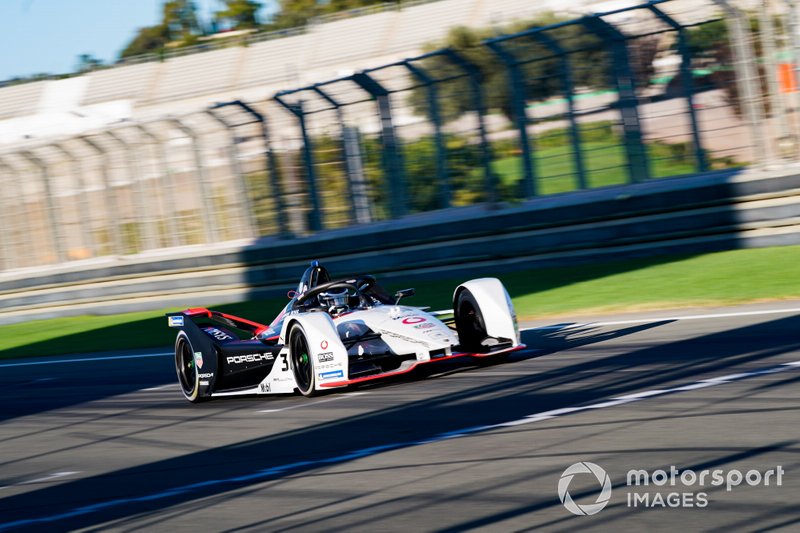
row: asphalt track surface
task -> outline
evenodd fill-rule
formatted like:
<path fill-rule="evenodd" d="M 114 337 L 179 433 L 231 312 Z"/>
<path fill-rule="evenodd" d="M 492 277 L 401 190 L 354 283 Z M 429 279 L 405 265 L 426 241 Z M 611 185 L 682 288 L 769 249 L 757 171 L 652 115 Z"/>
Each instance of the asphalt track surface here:
<path fill-rule="evenodd" d="M 180 397 L 170 356 L 92 358 L 76 357 L 0 361 L 0 530 L 173 531 L 427 531 L 565 529 L 698 530 L 799 530 L 800 519 L 800 302 L 723 309 L 609 317 L 600 320 L 540 320 L 523 333 L 529 349 L 515 354 L 507 363 L 483 366 L 469 362 L 447 363 L 406 378 L 309 399 L 297 396 L 226 399 L 193 406 Z M 627 487 L 628 470 L 687 470 L 784 470 L 781 485 L 757 486 L 670 486 Z M 607 507 L 592 516 L 574 516 L 561 504 L 558 483 L 567 467 L 587 460 L 605 469 L 613 488 Z M 705 507 L 630 507 L 629 492 L 669 499 L 669 493 L 688 494 L 695 503 L 703 492 L 708 502 Z M 567 488 L 579 506 L 596 502 L 601 484 L 590 474 L 577 474 Z"/>

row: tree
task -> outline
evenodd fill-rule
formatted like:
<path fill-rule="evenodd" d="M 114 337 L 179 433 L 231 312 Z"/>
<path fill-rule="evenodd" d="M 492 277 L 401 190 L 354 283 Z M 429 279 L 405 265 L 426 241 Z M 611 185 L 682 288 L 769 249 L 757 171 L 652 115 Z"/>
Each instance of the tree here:
<path fill-rule="evenodd" d="M 197 8 L 193 0 L 169 0 L 163 4 L 162 24 L 167 27 L 170 40 L 185 40 L 191 36 L 202 33 L 197 15 Z"/>
<path fill-rule="evenodd" d="M 715 20 L 701 25 L 688 30 L 688 40 L 690 53 L 697 62 L 708 64 L 710 72 L 707 77 L 707 82 L 713 86 L 724 91 L 726 101 L 739 116 L 743 115 L 742 103 L 737 82 L 733 52 L 729 37 L 728 28 L 725 20 Z M 754 53 L 757 58 L 762 56 L 759 21 L 757 16 L 751 15 L 749 19 L 749 28 L 753 39 Z M 766 79 L 767 74 L 763 64 L 758 64 L 759 83 L 761 88 L 761 96 L 765 105 L 769 107 L 768 87 Z"/>
<path fill-rule="evenodd" d="M 316 0 L 280 0 L 280 6 L 278 12 L 274 15 L 271 25 L 276 29 L 280 29 L 305 26 L 309 19 L 321 14 L 321 9 Z"/>
<path fill-rule="evenodd" d="M 428 52 L 443 47 L 452 48 L 478 67 L 481 73 L 483 90 L 489 110 L 499 111 L 510 119 L 513 115 L 511 94 L 507 68 L 497 55 L 481 42 L 498 34 L 500 30 L 487 28 L 477 29 L 459 27 L 451 30 L 443 43 L 433 43 L 425 47 Z M 610 53 L 602 40 L 579 23 L 561 26 L 547 31 L 546 35 L 557 42 L 566 51 L 573 84 L 576 88 L 603 89 L 612 85 Z M 523 37 L 505 41 L 502 46 L 516 58 L 523 81 L 523 97 L 526 102 L 541 101 L 563 94 L 563 81 L 560 58 L 551 50 L 533 38 Z M 457 80 L 439 84 L 440 115 L 446 122 L 474 110 L 471 92 L 463 71 L 446 58 L 434 56 L 421 62 L 420 66 L 440 79 L 462 76 Z M 658 38 L 647 36 L 629 42 L 631 67 L 638 86 L 648 85 L 654 71 L 653 60 L 658 50 Z M 569 21 L 550 12 L 530 21 L 516 24 L 504 30 L 510 34 Z M 409 101 L 417 114 L 425 115 L 428 111 L 425 89 L 421 87 L 413 90 Z"/>
<path fill-rule="evenodd" d="M 151 53 L 157 53 L 164 49 L 168 44 L 174 42 L 183 45 L 193 44 L 196 40 L 198 34 L 202 33 L 197 15 L 197 10 L 194 0 L 167 0 L 162 7 L 162 19 L 160 23 L 153 26 L 141 28 L 131 42 L 120 52 L 120 59 Z"/>
<path fill-rule="evenodd" d="M 214 18 L 217 25 L 224 25 L 225 21 L 233 29 L 237 30 L 244 29 L 253 29 L 259 27 L 257 12 L 264 6 L 260 2 L 253 0 L 225 0 L 225 9 L 215 12 Z"/>
<path fill-rule="evenodd" d="M 330 0 L 326 2 L 321 2 L 317 0 L 280 0 L 280 6 L 278 11 L 271 21 L 271 28 L 280 29 L 305 26 L 309 20 L 322 15 L 353 9 L 388 3 L 398 4 L 401 0 L 354 0 Z"/>
<path fill-rule="evenodd" d="M 83 53 L 79 55 L 76 70 L 80 73 L 88 72 L 96 69 L 102 66 L 103 64 L 102 60 L 96 58 L 90 54 Z"/>
<path fill-rule="evenodd" d="M 512 118 L 512 100 L 508 84 L 508 72 L 501 60 L 481 42 L 497 34 L 496 30 L 459 27 L 451 30 L 444 43 L 437 43 L 425 47 L 429 51 L 437 50 L 443 45 L 457 51 L 480 70 L 483 89 L 489 109 L 500 111 L 507 117 Z M 517 58 L 524 82 L 524 97 L 526 101 L 544 100 L 560 93 L 562 89 L 559 58 L 545 47 L 532 39 L 524 38 L 506 41 L 505 47 Z M 574 52 L 569 55 L 575 86 L 604 87 L 609 83 L 606 53 L 599 39 L 577 24 L 559 28 L 547 34 Z M 440 84 L 439 91 L 440 113 L 446 122 L 474 109 L 470 88 L 462 70 L 445 57 L 435 56 L 421 62 L 422 69 L 435 74 L 438 79 L 462 76 L 458 79 Z M 509 29 L 512 33 L 535 27 L 541 27 L 563 21 L 551 14 Z M 410 103 L 418 114 L 428 114 L 427 103 L 424 88 L 417 88 L 412 93 Z"/>
<path fill-rule="evenodd" d="M 141 28 L 133 40 L 121 51 L 120 56 L 122 59 L 139 55 L 152 53 L 156 53 L 163 49 L 170 41 L 168 29 L 165 25 L 160 24 L 155 26 Z"/>

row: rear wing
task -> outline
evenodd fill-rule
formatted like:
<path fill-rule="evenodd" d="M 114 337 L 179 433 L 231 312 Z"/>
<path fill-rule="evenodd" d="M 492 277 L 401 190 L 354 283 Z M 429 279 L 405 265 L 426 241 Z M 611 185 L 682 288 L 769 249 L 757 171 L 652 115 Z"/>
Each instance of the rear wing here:
<path fill-rule="evenodd" d="M 182 311 L 171 313 L 167 313 L 168 321 L 168 326 L 172 328 L 184 328 L 187 322 L 197 319 L 205 319 L 235 328 L 246 332 L 250 332 L 253 336 L 257 336 L 268 331 L 270 326 L 262 324 L 233 315 L 228 314 L 203 308 L 191 308 Z"/>

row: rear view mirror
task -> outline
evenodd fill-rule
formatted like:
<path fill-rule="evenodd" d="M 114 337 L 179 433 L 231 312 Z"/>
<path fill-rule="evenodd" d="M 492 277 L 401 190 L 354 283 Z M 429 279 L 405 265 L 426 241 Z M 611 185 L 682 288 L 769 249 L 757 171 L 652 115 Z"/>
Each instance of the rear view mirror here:
<path fill-rule="evenodd" d="M 401 299 L 405 297 L 409 297 L 415 295 L 415 289 L 413 288 L 409 288 L 407 289 L 400 290 L 395 293 L 395 296 L 396 300 L 395 305 L 397 305 L 400 301 Z"/>

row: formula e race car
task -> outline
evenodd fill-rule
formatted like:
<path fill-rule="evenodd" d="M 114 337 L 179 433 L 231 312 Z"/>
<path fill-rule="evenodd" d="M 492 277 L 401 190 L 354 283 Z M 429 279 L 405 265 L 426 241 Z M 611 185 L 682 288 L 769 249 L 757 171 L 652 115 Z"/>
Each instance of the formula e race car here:
<path fill-rule="evenodd" d="M 214 397 L 253 394 L 299 393 L 310 397 L 322 391 L 406 373 L 423 364 L 465 356 L 496 357 L 523 348 L 512 303 L 501 282 L 493 278 L 474 279 L 458 286 L 454 293 L 452 310 L 428 312 L 425 308 L 400 305 L 400 299 L 414 295 L 414 289 L 404 289 L 391 296 L 370 274 L 332 280 L 325 268 L 315 260 L 303 275 L 296 290 L 289 292 L 290 302 L 269 326 L 201 307 L 168 314 L 168 326 L 179 329 L 175 345 L 175 367 L 183 395 L 193 403 Z"/>

